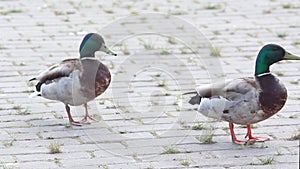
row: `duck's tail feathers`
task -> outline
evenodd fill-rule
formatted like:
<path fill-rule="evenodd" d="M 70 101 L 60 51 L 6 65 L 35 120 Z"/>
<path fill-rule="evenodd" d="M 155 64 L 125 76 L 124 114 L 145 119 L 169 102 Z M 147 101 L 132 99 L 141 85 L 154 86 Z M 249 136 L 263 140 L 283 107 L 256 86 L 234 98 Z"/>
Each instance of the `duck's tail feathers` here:
<path fill-rule="evenodd" d="M 184 95 L 188 95 L 193 94 L 196 96 L 191 97 L 189 101 L 188 102 L 189 104 L 194 105 L 196 104 L 199 105 L 201 101 L 201 96 L 196 92 L 198 91 L 191 91 L 193 92 L 188 92 L 181 94 Z"/>
<path fill-rule="evenodd" d="M 29 80 L 30 81 L 37 80 L 37 78 L 35 77 Z"/>
<path fill-rule="evenodd" d="M 198 93 L 195 91 L 191 92 L 187 92 L 182 94 L 183 95 L 196 94 Z"/>
<path fill-rule="evenodd" d="M 41 90 L 42 83 L 40 82 L 38 82 L 35 87 L 36 87 L 37 92 L 40 92 Z"/>
<path fill-rule="evenodd" d="M 199 105 L 201 101 L 201 97 L 202 98 L 200 95 L 196 94 L 195 96 L 191 97 L 189 101 L 188 102 L 189 104 L 194 105 Z"/>
<path fill-rule="evenodd" d="M 40 92 L 41 90 L 41 85 L 44 84 L 39 81 L 35 86 L 37 91 Z M 28 81 L 38 80 L 37 79 L 37 78 L 33 78 Z"/>

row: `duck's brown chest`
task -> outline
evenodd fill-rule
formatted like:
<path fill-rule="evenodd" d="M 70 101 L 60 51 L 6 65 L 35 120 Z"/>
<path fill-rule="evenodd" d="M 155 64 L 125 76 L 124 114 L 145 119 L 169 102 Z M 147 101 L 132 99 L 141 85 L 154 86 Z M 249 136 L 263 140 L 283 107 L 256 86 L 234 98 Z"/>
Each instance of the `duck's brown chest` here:
<path fill-rule="evenodd" d="M 109 70 L 104 64 L 100 63 L 98 67 L 97 73 L 95 81 L 95 95 L 97 96 L 103 93 L 108 87 L 111 81 L 111 75 Z"/>
<path fill-rule="evenodd" d="M 261 88 L 261 90 L 259 94 L 259 100 L 261 107 L 261 108 L 264 112 L 265 118 L 269 118 L 271 116 L 275 114 L 280 110 L 281 110 L 285 103 L 287 99 L 287 91 L 285 87 L 276 77 L 271 74 L 270 74 L 259 77 L 256 77 L 257 81 L 258 81 Z"/>
<path fill-rule="evenodd" d="M 111 75 L 107 67 L 96 59 L 86 59 L 82 60 L 82 65 L 83 71 L 81 77 L 81 87 L 83 95 L 87 98 L 93 99 L 103 93 L 108 87 L 110 83 L 111 79 Z"/>

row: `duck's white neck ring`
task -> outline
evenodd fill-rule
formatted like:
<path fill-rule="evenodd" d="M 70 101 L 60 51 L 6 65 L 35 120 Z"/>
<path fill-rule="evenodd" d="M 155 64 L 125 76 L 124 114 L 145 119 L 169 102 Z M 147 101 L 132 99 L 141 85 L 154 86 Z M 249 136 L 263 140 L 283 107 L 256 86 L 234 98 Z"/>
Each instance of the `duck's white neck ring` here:
<path fill-rule="evenodd" d="M 267 73 L 264 73 L 256 75 L 256 77 L 262 77 L 260 76 L 270 75 L 272 73 L 268 72 L 265 72 Z"/>

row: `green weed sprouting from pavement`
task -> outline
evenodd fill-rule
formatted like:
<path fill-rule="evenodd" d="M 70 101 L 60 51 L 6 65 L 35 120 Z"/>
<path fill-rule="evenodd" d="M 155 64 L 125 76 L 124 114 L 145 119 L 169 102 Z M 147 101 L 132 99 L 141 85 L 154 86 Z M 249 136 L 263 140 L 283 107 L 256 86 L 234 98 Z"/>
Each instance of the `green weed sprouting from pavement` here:
<path fill-rule="evenodd" d="M 163 148 L 165 149 L 164 150 L 162 154 L 175 154 L 181 152 L 174 146 L 167 146 Z"/>
<path fill-rule="evenodd" d="M 140 40 L 141 44 L 143 45 L 144 49 L 149 50 L 155 49 L 154 48 L 154 44 L 151 42 L 146 41 L 142 40 Z"/>
<path fill-rule="evenodd" d="M 289 3 L 283 3 L 285 4 L 281 4 L 282 8 L 287 9 L 293 8 L 293 4 Z"/>
<path fill-rule="evenodd" d="M 277 35 L 277 37 L 282 38 L 284 38 L 288 36 L 289 35 L 285 32 L 278 32 Z"/>
<path fill-rule="evenodd" d="M 275 71 L 274 73 L 278 76 L 284 76 L 284 73 L 280 71 Z"/>
<path fill-rule="evenodd" d="M 278 156 L 283 155 L 282 152 L 278 149 L 276 149 L 276 153 L 274 154 Z"/>
<path fill-rule="evenodd" d="M 104 9 L 104 12 L 108 14 L 113 14 L 114 13 L 113 9 Z"/>
<path fill-rule="evenodd" d="M 165 47 L 161 47 L 163 48 L 160 48 L 160 54 L 163 55 L 168 55 L 172 53 L 173 52 L 169 51 L 171 50 Z"/>
<path fill-rule="evenodd" d="M 293 135 L 287 140 L 292 140 L 290 141 L 296 140 L 300 140 L 300 133 L 298 133 Z"/>
<path fill-rule="evenodd" d="M 49 148 L 50 152 L 50 154 L 52 154 L 61 153 L 60 146 L 60 144 L 56 142 L 52 143 L 51 143 L 48 148 Z"/>
<path fill-rule="evenodd" d="M 180 162 L 181 165 L 188 167 L 190 165 L 190 161 L 186 159 L 181 159 Z"/>
<path fill-rule="evenodd" d="M 264 165 L 272 164 L 275 160 L 274 157 L 265 157 L 263 158 L 258 158 L 260 162 Z"/>
<path fill-rule="evenodd" d="M 13 169 L 13 167 L 10 167 L 2 163 L 0 163 L 0 168 L 3 169 Z"/>
<path fill-rule="evenodd" d="M 176 39 L 172 36 L 169 36 L 168 38 L 168 42 L 171 44 L 177 44 L 177 43 Z"/>
<path fill-rule="evenodd" d="M 295 84 L 295 85 L 299 84 L 299 81 L 297 80 L 290 80 L 290 82 L 289 80 L 290 84 Z"/>
<path fill-rule="evenodd" d="M 203 132 L 203 133 L 199 138 L 200 142 L 204 144 L 210 144 L 214 143 L 213 138 L 214 132 L 213 128 L 212 128 L 208 129 L 209 130 Z"/>
<path fill-rule="evenodd" d="M 192 127 L 193 130 L 202 130 L 208 128 L 203 124 L 198 122 L 198 123 L 193 126 Z"/>
<path fill-rule="evenodd" d="M 300 45 L 300 40 L 294 40 L 292 43 L 292 45 Z"/>
<path fill-rule="evenodd" d="M 6 47 L 2 44 L 0 44 L 0 49 L 6 49 Z"/>
<path fill-rule="evenodd" d="M 22 109 L 21 105 L 14 105 L 12 108 L 12 109 L 17 110 L 21 110 Z"/>
<path fill-rule="evenodd" d="M 217 57 L 221 56 L 221 48 L 220 48 L 216 46 L 210 45 L 209 47 L 211 56 L 217 56 Z"/>
<path fill-rule="evenodd" d="M 128 49 L 128 45 L 125 43 L 123 43 L 121 49 L 124 55 L 130 55 L 130 51 Z"/>
<path fill-rule="evenodd" d="M 211 3 L 207 5 L 206 4 L 205 9 L 210 10 L 219 9 L 223 6 L 220 4 L 215 4 Z"/>
<path fill-rule="evenodd" d="M 14 8 L 16 9 L 11 9 L 6 11 L 2 11 L 1 10 L 0 15 L 8 15 L 14 13 L 21 13 L 24 11 L 22 9 L 18 9 Z"/>
<path fill-rule="evenodd" d="M 166 81 L 164 80 L 158 80 L 157 83 L 158 83 L 158 87 L 165 87 L 166 85 Z"/>
<path fill-rule="evenodd" d="M 221 35 L 221 32 L 217 30 L 214 30 L 213 33 L 215 35 Z"/>

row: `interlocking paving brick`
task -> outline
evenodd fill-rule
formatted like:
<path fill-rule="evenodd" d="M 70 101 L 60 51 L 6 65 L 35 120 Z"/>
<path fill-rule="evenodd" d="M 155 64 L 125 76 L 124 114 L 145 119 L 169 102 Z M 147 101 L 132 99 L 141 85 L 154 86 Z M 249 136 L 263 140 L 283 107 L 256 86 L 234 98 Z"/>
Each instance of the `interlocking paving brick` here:
<path fill-rule="evenodd" d="M 60 168 L 60 166 L 59 166 L 53 161 L 54 162 L 44 161 L 37 161 L 39 162 L 34 161 L 32 162 L 25 162 L 19 163 L 16 165 L 14 166 L 21 168 L 31 168 L 42 169 L 46 167 L 49 168 Z"/>

